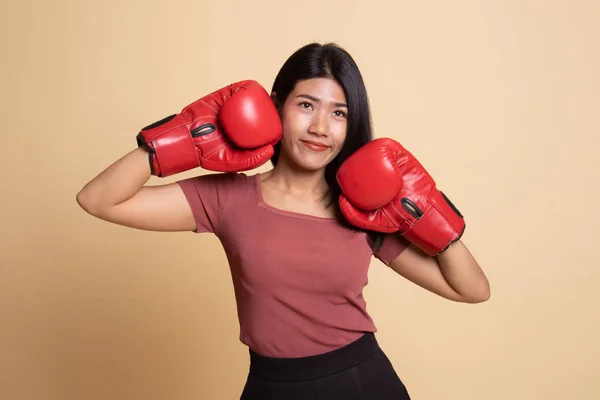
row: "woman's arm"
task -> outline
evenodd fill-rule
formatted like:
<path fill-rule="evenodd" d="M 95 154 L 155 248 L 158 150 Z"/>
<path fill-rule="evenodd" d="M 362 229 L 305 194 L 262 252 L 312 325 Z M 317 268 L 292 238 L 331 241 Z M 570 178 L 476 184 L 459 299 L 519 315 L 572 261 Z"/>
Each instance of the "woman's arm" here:
<path fill-rule="evenodd" d="M 76 197 L 78 204 L 88 213 L 101 219 L 118 224 L 139 229 L 158 231 L 190 231 L 195 229 L 196 225 L 190 206 L 181 189 L 177 183 L 155 186 L 144 186 L 151 177 L 148 151 L 140 147 L 128 153 L 102 171 L 82 188 Z"/>
<path fill-rule="evenodd" d="M 453 301 L 468 303 L 479 303 L 488 300 L 490 296 L 490 286 L 486 276 L 464 243 L 460 240 L 455 242 L 444 252 L 434 257 L 427 255 L 412 244 L 393 261 L 389 265 L 394 271 L 416 284 L 438 295 Z"/>

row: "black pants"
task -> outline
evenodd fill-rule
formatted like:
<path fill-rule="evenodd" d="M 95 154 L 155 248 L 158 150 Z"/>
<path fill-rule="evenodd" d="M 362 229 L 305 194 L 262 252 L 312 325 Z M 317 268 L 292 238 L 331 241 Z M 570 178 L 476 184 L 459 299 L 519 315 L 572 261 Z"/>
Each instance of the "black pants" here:
<path fill-rule="evenodd" d="M 339 349 L 321 355 L 299 358 L 274 358 L 262 356 L 250 350 L 250 371 L 240 400 L 367 400 L 411 400 L 404 385 L 394 370 L 389 360 L 377 343 L 374 333 L 367 333 L 359 339 Z"/>

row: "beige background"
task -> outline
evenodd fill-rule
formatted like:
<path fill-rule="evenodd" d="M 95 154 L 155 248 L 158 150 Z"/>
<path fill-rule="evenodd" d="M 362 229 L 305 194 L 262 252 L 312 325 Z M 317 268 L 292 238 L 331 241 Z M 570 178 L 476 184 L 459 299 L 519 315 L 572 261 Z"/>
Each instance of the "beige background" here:
<path fill-rule="evenodd" d="M 247 349 L 239 343 L 234 298 L 226 259 L 216 238 L 207 234 L 144 232 L 102 222 L 87 214 L 76 205 L 75 193 L 100 170 L 135 147 L 135 135 L 141 127 L 183 107 L 195 99 L 238 79 L 258 79 L 268 90 L 283 61 L 299 47 L 313 40 L 338 42 L 353 54 L 363 73 L 371 98 L 376 136 L 391 136 L 412 150 L 466 216 L 468 225 L 464 239 L 489 276 L 493 295 L 486 304 L 470 305 L 449 302 L 410 284 L 374 259 L 366 292 L 369 309 L 379 328 L 378 338 L 416 400 L 600 399 L 599 257 L 597 252 L 599 213 L 600 54 L 600 3 L 596 1 L 396 1 L 298 1 L 62 1 L 3 0 L 0 7 L 2 144 L 0 150 L 2 176 L 0 302 L 0 398 L 8 400 L 237 399 L 249 367 Z M 152 178 L 152 185 L 206 172 L 196 170 L 163 180 Z"/>

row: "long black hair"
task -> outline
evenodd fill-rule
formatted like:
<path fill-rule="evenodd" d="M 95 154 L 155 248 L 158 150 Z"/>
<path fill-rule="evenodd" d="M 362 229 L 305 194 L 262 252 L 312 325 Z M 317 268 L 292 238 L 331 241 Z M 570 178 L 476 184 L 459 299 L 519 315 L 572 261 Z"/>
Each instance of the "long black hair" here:
<path fill-rule="evenodd" d="M 294 89 L 298 81 L 315 78 L 327 78 L 334 79 L 343 88 L 348 108 L 347 135 L 340 153 L 325 167 L 325 178 L 330 190 L 324 195 L 329 197 L 331 201 L 327 206 L 333 206 L 338 220 L 345 226 L 358 231 L 357 227 L 350 225 L 341 213 L 338 201 L 341 189 L 336 179 L 336 174 L 340 166 L 348 157 L 362 146 L 373 139 L 370 107 L 366 88 L 360 70 L 351 55 L 340 46 L 334 43 L 321 44 L 317 43 L 311 43 L 300 48 L 289 57 L 283 65 L 275 79 L 272 89 L 275 94 L 275 104 L 279 108 L 284 104 L 288 96 Z M 383 235 L 375 232 L 368 231 L 372 244 L 375 249 L 379 248 L 383 240 Z M 275 147 L 275 152 L 270 161 L 276 166 L 281 150 L 280 141 Z"/>

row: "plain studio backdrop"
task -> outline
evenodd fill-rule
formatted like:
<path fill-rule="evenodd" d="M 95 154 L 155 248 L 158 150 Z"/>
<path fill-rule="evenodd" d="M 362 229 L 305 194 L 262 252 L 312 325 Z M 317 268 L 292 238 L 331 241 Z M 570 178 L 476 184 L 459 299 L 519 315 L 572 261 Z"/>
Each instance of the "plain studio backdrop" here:
<path fill-rule="evenodd" d="M 256 78 L 269 91 L 278 69 L 292 52 L 310 42 L 337 42 L 355 56 L 369 91 L 376 137 L 393 137 L 413 152 L 467 218 L 466 242 L 491 280 L 492 298 L 478 305 L 452 303 L 415 286 L 373 259 L 365 297 L 379 331 L 377 337 L 415 400 L 600 399 L 600 348 L 599 239 L 600 3 L 594 0 L 433 1 L 174 1 L 170 0 L 80 1 L 3 0 L 0 7 L 2 144 L 0 150 L 2 177 L 0 259 L 0 398 L 8 400 L 148 400 L 237 399 L 246 379 L 249 352 L 240 342 L 233 290 L 227 262 L 217 238 L 209 234 L 145 232 L 103 222 L 85 213 L 76 203 L 75 194 L 102 169 L 135 147 L 138 129 L 233 81 Z M 166 179 L 151 178 L 151 186 L 208 172 L 198 168 Z"/>

